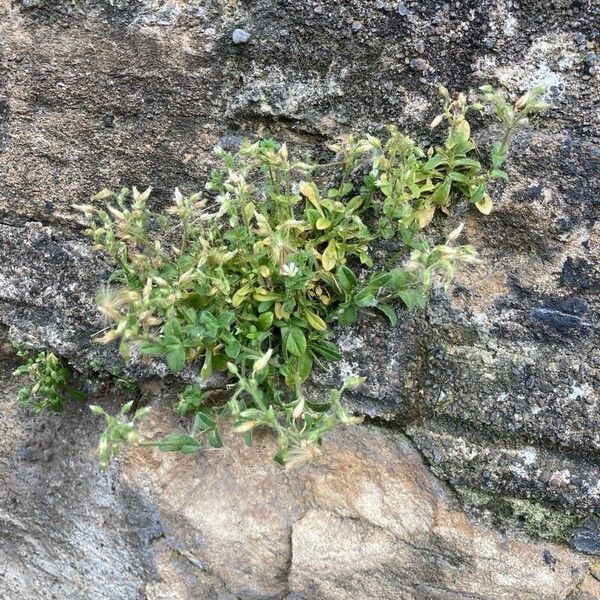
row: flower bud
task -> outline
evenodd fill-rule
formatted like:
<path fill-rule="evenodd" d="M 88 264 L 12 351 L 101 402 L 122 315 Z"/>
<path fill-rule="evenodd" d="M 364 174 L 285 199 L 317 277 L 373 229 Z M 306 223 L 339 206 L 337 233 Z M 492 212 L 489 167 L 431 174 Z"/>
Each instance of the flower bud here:
<path fill-rule="evenodd" d="M 437 115 L 433 120 L 430 125 L 431 130 L 432 129 L 436 127 L 441 123 L 443 119 L 443 115 Z"/>
<path fill-rule="evenodd" d="M 259 359 L 254 363 L 253 369 L 253 373 L 255 374 L 261 371 L 265 368 L 269 361 L 273 352 L 272 348 L 268 348 L 270 349 Z"/>

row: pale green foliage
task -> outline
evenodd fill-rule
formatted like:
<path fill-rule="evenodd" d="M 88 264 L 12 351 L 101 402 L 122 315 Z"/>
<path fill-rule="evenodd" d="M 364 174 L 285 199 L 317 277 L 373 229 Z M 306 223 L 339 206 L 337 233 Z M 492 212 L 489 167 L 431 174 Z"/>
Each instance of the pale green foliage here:
<path fill-rule="evenodd" d="M 429 288 L 439 279 L 448 284 L 460 263 L 474 262 L 476 253 L 470 245 L 453 245 L 461 230 L 456 229 L 445 243 L 431 246 L 420 231 L 430 223 L 437 209 L 449 215 L 452 202 L 467 201 L 487 215 L 493 204 L 485 188 L 490 180 L 507 178 L 500 168 L 506 157 L 510 132 L 527 114 L 538 109 L 538 91 L 510 106 L 498 94 L 485 87 L 482 99 L 470 105 L 462 93 L 453 101 L 442 87 L 443 111 L 431 125 L 447 124 L 445 143 L 425 150 L 391 126 L 386 142 L 371 136 L 351 138 L 331 148 L 336 155 L 328 165 L 290 159 L 286 145 L 267 140 L 246 144 L 234 155 L 217 148 L 222 164 L 206 186 L 209 193 L 186 196 L 176 189 L 173 205 L 161 214 L 154 214 L 146 204 L 152 190 L 114 193 L 106 189 L 94 198 L 108 202 L 106 209 L 91 205 L 80 206 L 90 225 L 88 232 L 98 249 L 105 251 L 118 266 L 110 281 L 113 286 L 98 299 L 101 312 L 116 325 L 99 340 L 106 343 L 119 339 L 121 354 L 126 360 L 133 349 L 151 357 L 162 357 L 174 373 L 191 363 L 201 365 L 200 376 L 206 381 L 215 370 L 231 373 L 229 402 L 215 405 L 209 393 L 194 385 L 186 390 L 175 409 L 181 414 L 194 413 L 194 423 L 190 435 L 170 435 L 155 443 L 162 450 L 197 451 L 202 435 L 215 447 L 222 445 L 218 427 L 227 415 L 235 418 L 234 430 L 244 433 L 249 444 L 254 427 L 266 426 L 276 431 L 278 442 L 277 460 L 285 464 L 317 453 L 323 434 L 337 424 L 353 422 L 339 401 L 344 390 L 360 382 L 348 382 L 339 390 L 332 391 L 328 402 L 312 403 L 305 398 L 301 387 L 313 369 L 341 356 L 331 337 L 332 327 L 352 325 L 361 310 L 382 312 L 394 325 L 397 318 L 394 303 L 399 299 L 409 308 L 423 307 Z M 484 170 L 466 116 L 485 107 L 491 107 L 506 130 L 492 157 L 492 169 Z M 402 249 L 388 260 L 384 269 L 372 272 L 371 243 L 382 238 L 395 238 Z M 335 185 L 323 183 L 322 168 L 338 175 Z"/>
<path fill-rule="evenodd" d="M 104 416 L 106 421 L 106 427 L 101 435 L 97 451 L 98 451 L 100 466 L 103 470 L 107 467 L 111 459 L 118 455 L 123 444 L 134 445 L 138 444 L 138 435 L 135 429 L 136 423 L 149 413 L 149 407 L 144 407 L 139 409 L 134 413 L 132 419 L 128 420 L 127 416 L 133 405 L 133 400 L 123 405 L 116 417 L 105 412 L 103 408 L 97 405 L 91 405 L 90 407 L 93 412 L 98 415 Z"/>
<path fill-rule="evenodd" d="M 68 399 L 82 399 L 85 395 L 75 390 L 68 385 L 69 379 L 69 370 L 54 353 L 42 351 L 35 354 L 17 343 L 15 348 L 19 357 L 26 361 L 13 372 L 13 376 L 26 375 L 29 382 L 18 391 L 18 398 L 22 403 L 31 407 L 38 411 L 48 407 L 55 411 L 60 411 Z"/>

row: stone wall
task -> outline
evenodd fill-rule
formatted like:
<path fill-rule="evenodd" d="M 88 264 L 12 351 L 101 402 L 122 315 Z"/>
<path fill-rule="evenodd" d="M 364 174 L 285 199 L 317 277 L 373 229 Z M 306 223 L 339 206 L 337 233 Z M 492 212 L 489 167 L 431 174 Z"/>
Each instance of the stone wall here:
<path fill-rule="evenodd" d="M 234 147 L 243 136 L 272 135 L 299 149 L 318 150 L 321 143 L 352 131 L 378 133 L 391 122 L 425 142 L 437 107 L 436 83 L 467 92 L 488 81 L 515 95 L 533 84 L 544 83 L 555 109 L 517 135 L 508 168 L 511 182 L 496 191 L 496 208 L 488 218 L 471 211 L 436 223 L 442 233 L 465 221 L 464 239 L 479 249 L 483 263 L 460 274 L 449 293 L 436 292 L 425 313 L 403 314 L 395 330 L 375 318 L 339 335 L 347 357 L 339 369 L 368 375 L 367 387 L 348 402 L 374 424 L 352 431 L 351 449 L 332 449 L 333 465 L 345 464 L 338 453 L 354 453 L 364 468 L 357 481 L 328 479 L 321 471 L 302 476 L 303 484 L 266 466 L 264 485 L 284 489 L 273 518 L 256 531 L 264 556 L 246 578 L 222 565 L 204 567 L 219 543 L 205 524 L 171 506 L 163 488 L 179 468 L 190 478 L 225 478 L 253 460 L 232 450 L 224 466 L 213 458 L 173 461 L 144 454 L 130 458 L 142 474 L 156 467 L 165 480 L 114 470 L 110 484 L 94 470 L 91 448 L 99 425 L 75 407 L 64 415 L 32 415 L 13 405 L 10 393 L 2 401 L 3 448 L 0 532 L 9 567 L 0 572 L 8 597 L 36 598 L 34 590 L 53 581 L 47 592 L 75 598 L 282 597 L 305 598 L 403 597 L 410 598 L 566 598 L 576 587 L 596 598 L 581 557 L 562 548 L 543 549 L 534 541 L 502 551 L 552 557 L 513 572 L 513 588 L 470 581 L 482 568 L 453 537 L 465 526 L 456 498 L 486 526 L 513 528 L 524 513 L 505 507 L 527 506 L 526 530 L 535 534 L 535 509 L 567 525 L 549 535 L 590 553 L 600 553 L 600 441 L 598 319 L 599 309 L 599 88 L 596 55 L 600 8 L 589 0 L 443 2 L 339 0 L 272 1 L 206 0 L 195 2 L 0 0 L 0 319 L 9 336 L 54 349 L 82 371 L 94 356 L 107 364 L 118 360 L 112 350 L 92 345 L 90 336 L 104 327 L 94 309 L 94 298 L 108 267 L 89 250 L 72 203 L 85 201 L 101 186 L 155 185 L 155 202 L 164 204 L 175 185 L 192 192 L 202 187 L 215 143 Z M 428 486 L 441 486 L 429 506 L 452 505 L 452 515 L 439 539 L 429 523 L 413 534 L 372 513 L 378 496 L 381 514 L 401 510 L 388 502 L 408 456 L 451 486 L 452 492 L 420 465 Z M 319 544 L 320 532 L 356 541 L 343 559 L 324 566 L 315 557 L 329 555 Z M 377 448 L 400 443 L 399 449 L 384 452 L 385 477 L 375 459 L 365 462 L 363 447 L 372 437 Z M 194 509 L 200 513 L 219 499 L 196 485 L 177 494 L 194 494 Z M 360 482 L 370 509 L 365 514 L 344 496 L 355 493 Z M 403 560 L 421 564 L 404 588 Z M 478 140 L 485 149 L 494 130 L 482 122 Z M 84 569 L 85 561 L 109 567 L 95 576 Z M 480 535 L 498 545 L 501 534 L 487 528 Z M 58 501 L 48 491 L 63 470 Z M 60 427 L 68 429 L 66 446 L 53 439 Z M 236 27 L 251 35 L 244 43 L 233 42 Z M 229 535 L 244 539 L 244 530 L 230 521 Z M 351 570 L 359 559 L 370 565 L 361 576 Z M 244 494 L 244 478 L 226 493 Z M 64 554 L 70 557 L 72 571 L 58 567 Z M 397 483 L 411 497 L 420 495 L 406 483 Z M 105 580 L 122 590 L 100 592 Z M 311 569 L 321 569 L 321 578 L 309 582 Z M 115 509 L 120 519 L 101 520 Z M 410 555 L 394 554 L 404 543 Z"/>

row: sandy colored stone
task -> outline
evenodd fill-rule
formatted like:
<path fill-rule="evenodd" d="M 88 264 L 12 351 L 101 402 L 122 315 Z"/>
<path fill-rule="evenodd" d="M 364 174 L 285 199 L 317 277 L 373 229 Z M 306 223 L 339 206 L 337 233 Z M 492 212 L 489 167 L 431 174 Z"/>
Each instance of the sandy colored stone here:
<path fill-rule="evenodd" d="M 324 445 L 323 459 L 287 472 L 272 462 L 273 440 L 268 434 L 259 436 L 252 451 L 231 435 L 226 435 L 225 448 L 218 451 L 209 450 L 194 457 L 161 455 L 151 450 L 132 451 L 125 466 L 126 480 L 157 506 L 167 545 L 186 555 L 193 554 L 193 563 L 208 575 L 221 581 L 229 592 L 240 598 L 272 598 L 323 599 L 402 598 L 418 600 L 470 598 L 484 600 L 557 600 L 565 598 L 583 578 L 589 566 L 586 560 L 565 548 L 502 535 L 469 520 L 445 486 L 431 474 L 416 450 L 404 436 L 364 425 L 331 434 Z M 147 434 L 156 435 L 167 423 L 158 419 L 148 424 Z"/>
<path fill-rule="evenodd" d="M 570 597 L 569 600 L 598 600 L 600 597 L 600 581 L 591 575 L 587 575 Z"/>

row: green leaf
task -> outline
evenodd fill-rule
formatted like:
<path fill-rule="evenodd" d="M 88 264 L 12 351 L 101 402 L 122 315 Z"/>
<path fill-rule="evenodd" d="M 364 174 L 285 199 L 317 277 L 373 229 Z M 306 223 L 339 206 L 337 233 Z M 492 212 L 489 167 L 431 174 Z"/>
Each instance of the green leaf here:
<path fill-rule="evenodd" d="M 508 146 L 500 142 L 496 142 L 493 146 L 492 151 L 492 164 L 495 169 L 499 168 L 505 161 L 507 157 L 508 151 Z"/>
<path fill-rule="evenodd" d="M 236 308 L 241 305 L 247 295 L 252 291 L 252 287 L 246 284 L 237 290 L 234 294 L 232 298 L 232 307 Z"/>
<path fill-rule="evenodd" d="M 170 319 L 164 326 L 164 333 L 165 337 L 172 337 L 176 338 L 181 339 L 182 336 L 181 325 L 178 320 L 174 319 Z"/>
<path fill-rule="evenodd" d="M 166 352 L 165 356 L 167 364 L 170 370 L 174 372 L 179 372 L 185 367 L 186 353 L 184 348 L 181 344 L 176 346 L 170 346 L 168 351 Z"/>
<path fill-rule="evenodd" d="M 336 270 L 336 278 L 342 291 L 348 293 L 352 291 L 355 287 L 357 283 L 357 278 L 350 268 L 344 265 L 340 265 Z"/>
<path fill-rule="evenodd" d="M 309 222 L 313 228 L 316 228 L 316 223 L 320 216 L 320 213 L 316 210 L 312 208 L 308 208 L 310 209 L 306 209 L 306 216 Z"/>
<path fill-rule="evenodd" d="M 268 331 L 271 327 L 273 323 L 274 319 L 274 313 L 270 312 L 264 312 L 258 317 L 256 326 L 258 330 L 263 332 Z"/>
<path fill-rule="evenodd" d="M 442 206 L 446 206 L 448 202 L 451 185 L 451 178 L 446 178 L 442 184 L 437 187 L 437 188 L 430 197 L 430 202 Z"/>
<path fill-rule="evenodd" d="M 312 411 L 320 413 L 324 413 L 328 411 L 331 407 L 331 403 L 317 403 L 306 400 L 305 402 L 305 406 L 311 409 Z"/>
<path fill-rule="evenodd" d="M 223 311 L 217 318 L 218 324 L 222 329 L 227 329 L 235 319 L 235 313 L 232 311 Z"/>
<path fill-rule="evenodd" d="M 321 204 L 319 200 L 319 196 L 318 189 L 315 183 L 311 182 L 302 182 L 299 187 L 300 193 L 322 214 Z"/>
<path fill-rule="evenodd" d="M 198 430 L 202 431 L 215 428 L 216 422 L 204 412 L 200 412 L 202 411 L 196 413 L 194 421 L 194 425 Z"/>
<path fill-rule="evenodd" d="M 213 369 L 222 372 L 227 371 L 229 362 L 227 355 L 220 353 L 216 353 L 218 354 L 213 354 L 213 360 L 212 358 L 213 365 Z"/>
<path fill-rule="evenodd" d="M 207 303 L 207 299 L 203 296 L 195 292 L 193 292 L 188 294 L 185 298 L 185 303 L 194 309 L 199 310 L 205 307 Z"/>
<path fill-rule="evenodd" d="M 323 340 L 318 342 L 312 341 L 309 345 L 309 349 L 314 355 L 315 353 L 330 361 L 335 361 L 341 359 L 342 356 L 338 348 L 335 344 L 327 340 Z"/>
<path fill-rule="evenodd" d="M 131 409 L 133 405 L 133 400 L 131 400 L 123 405 L 120 410 L 120 413 L 123 414 L 127 414 Z"/>
<path fill-rule="evenodd" d="M 113 191 L 107 188 L 103 188 L 103 189 L 93 196 L 93 199 L 97 201 L 104 200 L 112 196 L 113 196 Z"/>
<path fill-rule="evenodd" d="M 23 374 L 28 373 L 30 368 L 29 365 L 21 365 L 21 366 L 14 370 L 12 373 L 13 376 L 17 376 Z"/>
<path fill-rule="evenodd" d="M 315 313 L 309 309 L 305 309 L 305 315 L 308 322 L 311 327 L 317 331 L 321 332 L 326 330 L 327 326 L 323 319 Z"/>
<path fill-rule="evenodd" d="M 355 212 L 363 203 L 363 198 L 360 196 L 355 196 L 346 204 L 345 211 L 348 214 Z"/>
<path fill-rule="evenodd" d="M 324 217 L 319 217 L 316 222 L 316 229 L 320 230 L 324 230 L 329 228 L 331 225 L 331 221 L 328 219 Z"/>
<path fill-rule="evenodd" d="M 211 377 L 212 373 L 212 351 L 209 349 L 207 349 L 204 361 L 203 366 L 200 372 L 200 376 L 204 379 L 207 380 Z"/>
<path fill-rule="evenodd" d="M 373 289 L 377 289 L 378 290 L 389 285 L 392 280 L 392 275 L 389 271 L 388 273 L 380 273 L 375 275 L 370 278 L 369 283 L 369 287 Z"/>
<path fill-rule="evenodd" d="M 363 289 L 357 293 L 354 299 L 355 304 L 359 307 L 372 307 L 377 305 L 377 300 L 369 287 Z"/>
<path fill-rule="evenodd" d="M 447 156 L 443 154 L 439 153 L 433 156 L 424 164 L 423 169 L 426 171 L 431 171 L 437 168 L 439 165 L 447 163 Z"/>
<path fill-rule="evenodd" d="M 331 271 L 336 265 L 337 258 L 336 243 L 334 239 L 330 239 L 329 243 L 325 249 L 322 254 L 322 264 L 323 268 L 327 271 Z"/>
<path fill-rule="evenodd" d="M 420 290 L 414 289 L 407 289 L 399 291 L 399 295 L 402 300 L 409 309 L 419 308 L 423 308 L 426 303 L 426 297 L 424 293 Z"/>
<path fill-rule="evenodd" d="M 283 466 L 285 465 L 287 460 L 288 450 L 284 448 L 280 448 L 273 458 L 277 463 Z"/>
<path fill-rule="evenodd" d="M 476 208 L 483 214 L 488 215 L 492 211 L 493 205 L 491 198 L 488 194 L 484 194 L 481 200 L 475 203 Z"/>
<path fill-rule="evenodd" d="M 164 354 L 164 348 L 161 344 L 151 341 L 143 342 L 141 348 L 141 352 L 146 355 L 151 356 L 158 356 Z"/>
<path fill-rule="evenodd" d="M 216 332 L 219 328 L 219 322 L 217 318 L 210 312 L 205 310 L 200 313 L 200 323 L 206 327 L 207 331 L 211 332 Z"/>
<path fill-rule="evenodd" d="M 223 445 L 219 432 L 217 429 L 213 429 L 209 432 L 208 437 L 208 441 L 210 445 L 214 448 L 221 448 Z"/>
<path fill-rule="evenodd" d="M 199 451 L 200 450 L 200 446 L 197 442 L 194 444 L 186 444 L 181 446 L 180 451 L 185 454 L 191 454 Z"/>
<path fill-rule="evenodd" d="M 341 308 L 337 315 L 338 321 L 342 326 L 349 326 L 353 324 L 356 320 L 358 311 L 356 306 L 352 304 L 348 304 Z"/>
<path fill-rule="evenodd" d="M 361 251 L 359 255 L 359 260 L 360 258 L 361 263 L 369 267 L 373 267 L 373 261 L 366 251 Z"/>
<path fill-rule="evenodd" d="M 499 169 L 495 169 L 491 171 L 490 176 L 495 179 L 501 179 L 505 181 L 509 181 L 508 174 L 504 171 Z"/>
<path fill-rule="evenodd" d="M 449 178 L 460 183 L 467 183 L 469 182 L 469 178 L 465 175 L 461 173 L 455 172 L 451 172 L 448 176 L 449 176 Z"/>
<path fill-rule="evenodd" d="M 199 444 L 197 440 L 190 436 L 182 434 L 170 434 L 165 436 L 158 441 L 157 446 L 162 452 L 173 452 L 180 451 L 186 453 L 196 452 L 199 448 Z"/>
<path fill-rule="evenodd" d="M 284 334 L 285 342 L 285 347 L 288 353 L 300 357 L 306 352 L 307 344 L 306 338 L 303 331 L 298 327 L 292 325 L 288 328 L 286 330 Z"/>
<path fill-rule="evenodd" d="M 468 158 L 459 158 L 454 161 L 454 165 L 457 166 L 466 166 L 478 169 L 481 169 L 481 165 L 478 161 Z"/>
<path fill-rule="evenodd" d="M 480 202 L 483 198 L 485 193 L 485 186 L 484 184 L 480 184 L 472 191 L 470 199 L 472 203 L 476 203 Z"/>
<path fill-rule="evenodd" d="M 393 308 L 389 305 L 384 303 L 378 303 L 376 308 L 386 315 L 392 326 L 395 326 L 397 323 L 397 317 L 396 313 Z"/>
<path fill-rule="evenodd" d="M 225 345 L 225 353 L 231 358 L 237 358 L 241 350 L 241 343 L 235 338 Z"/>
<path fill-rule="evenodd" d="M 301 383 L 305 381 L 309 376 L 312 370 L 313 366 L 313 359 L 310 352 L 305 352 L 298 362 L 298 374 Z"/>

